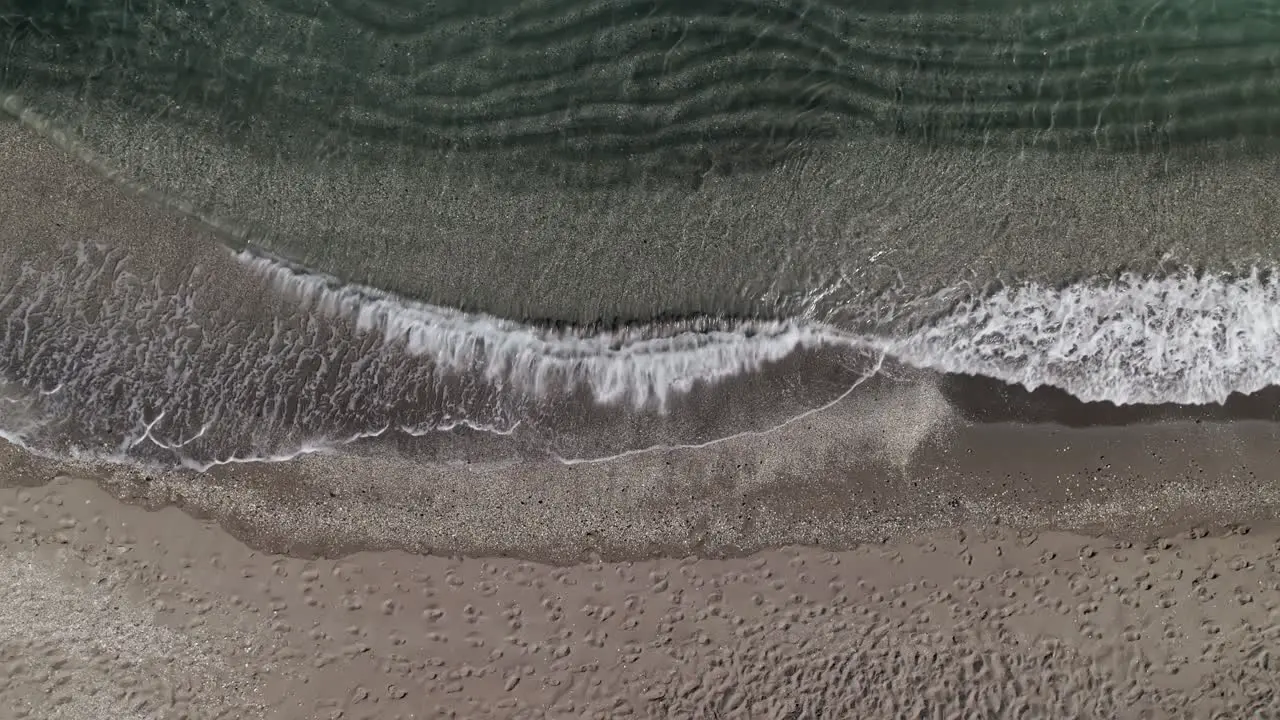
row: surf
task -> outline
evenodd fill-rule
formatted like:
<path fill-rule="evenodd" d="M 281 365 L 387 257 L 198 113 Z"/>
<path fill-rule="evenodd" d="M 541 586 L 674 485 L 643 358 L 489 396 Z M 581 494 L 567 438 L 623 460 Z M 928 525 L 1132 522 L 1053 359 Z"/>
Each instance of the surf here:
<path fill-rule="evenodd" d="M 119 250 L 83 243 L 66 251 L 56 270 L 21 264 L 0 274 L 0 374 L 8 387 L 0 433 L 27 448 L 82 457 L 94 447 L 101 457 L 169 462 L 200 471 L 231 463 L 288 460 L 301 454 L 336 451 L 352 443 L 465 432 L 551 443 L 565 432 L 609 432 L 645 418 L 642 431 L 618 435 L 605 458 L 659 449 L 707 447 L 727 437 L 764 433 L 841 400 L 887 366 L 987 377 L 1026 388 L 1055 387 L 1086 403 L 1208 405 L 1280 383 L 1280 283 L 1273 272 L 1207 273 L 1186 269 L 1156 277 L 1129 273 L 1054 286 L 1029 281 L 984 291 L 958 286 L 934 299 L 951 305 L 896 334 L 868 332 L 809 317 L 758 320 L 703 317 L 609 329 L 528 323 L 417 302 L 374 287 L 348 283 L 248 249 L 228 250 L 233 263 L 279 303 L 265 315 L 201 314 L 197 308 L 230 301 L 219 280 L 198 268 L 173 286 L 148 281 Z M 846 376 L 847 389 L 791 411 L 760 415 L 743 427 L 723 424 L 723 432 L 689 431 L 696 406 L 803 353 L 871 358 Z M 572 458 L 549 443 L 550 457 Z"/>
<path fill-rule="evenodd" d="M 1224 403 L 1232 394 L 1249 394 L 1280 383 L 1280 282 L 1274 270 L 1251 269 L 1238 275 L 1184 269 L 1160 278 L 1127 273 L 1055 287 L 1037 282 L 1013 286 L 959 302 L 950 312 L 907 336 L 873 340 L 900 362 L 943 372 L 988 376 L 1032 390 L 1044 386 L 1062 389 L 1083 402 L 1107 402 L 1117 405 L 1164 404 L 1202 405 Z"/>
<path fill-rule="evenodd" d="M 308 307 L 355 318 L 361 330 L 377 332 L 389 339 L 404 337 L 410 350 L 452 367 L 483 365 L 489 378 L 542 394 L 555 376 L 565 385 L 584 383 L 597 403 L 608 404 L 629 400 L 638 411 L 653 402 L 660 411 L 694 384 L 750 373 L 801 350 L 831 346 L 878 352 L 898 363 L 939 372 L 986 376 L 1031 390 L 1046 386 L 1062 389 L 1082 401 L 1118 404 L 1220 404 L 1233 394 L 1249 394 L 1280 382 L 1280 289 L 1278 273 L 1253 268 L 1240 275 L 1183 268 L 1157 278 L 1130 272 L 1055 286 L 1033 281 L 984 291 L 959 286 L 937 293 L 937 298 L 954 298 L 951 308 L 902 335 L 869 334 L 806 318 L 760 321 L 702 319 L 659 326 L 636 326 L 617 332 L 590 334 L 570 329 L 546 330 L 484 315 L 473 315 L 405 300 L 366 286 L 343 285 L 332 277 L 309 273 L 243 250 L 237 258 Z"/>

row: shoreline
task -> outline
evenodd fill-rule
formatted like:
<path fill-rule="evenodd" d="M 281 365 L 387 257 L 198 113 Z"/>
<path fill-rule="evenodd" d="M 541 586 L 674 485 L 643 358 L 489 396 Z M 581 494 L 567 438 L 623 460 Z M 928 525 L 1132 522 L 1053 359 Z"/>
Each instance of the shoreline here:
<path fill-rule="evenodd" d="M 1268 470 L 1280 441 L 1280 423 L 1256 419 L 1214 419 L 1228 411 L 1255 412 L 1248 401 L 1222 409 L 1191 408 L 1153 420 L 1117 424 L 1116 408 L 1063 407 L 1050 403 L 1041 415 L 1077 423 L 1006 421 L 1009 407 L 1047 395 L 1006 388 L 1006 406 L 982 419 L 989 405 L 957 406 L 956 378 L 902 380 L 877 379 L 831 408 L 768 435 L 731 439 L 707 448 L 659 451 L 593 464 L 571 465 L 529 458 L 511 440 L 461 430 L 412 440 L 412 446 L 351 445 L 336 453 L 311 455 L 280 463 L 252 463 L 209 470 L 150 473 L 126 466 L 78 466 L 114 496 L 153 510 L 168 506 L 221 523 L 237 538 L 265 551 L 312 557 L 397 549 L 413 553 L 509 557 L 567 565 L 592 557 L 613 561 L 689 556 L 736 558 L 779 545 L 802 545 L 835 551 L 905 538 L 943 528 L 994 524 L 1022 530 L 1098 533 L 1139 541 L 1195 528 L 1225 528 L 1241 522 L 1269 528 L 1280 515 L 1280 482 Z M 7 477 L 51 478 L 72 466 L 32 458 L 6 447 Z M 987 382 L 969 379 L 970 392 L 989 394 Z M 1094 412 L 1097 422 L 1086 425 L 1080 413 Z"/>

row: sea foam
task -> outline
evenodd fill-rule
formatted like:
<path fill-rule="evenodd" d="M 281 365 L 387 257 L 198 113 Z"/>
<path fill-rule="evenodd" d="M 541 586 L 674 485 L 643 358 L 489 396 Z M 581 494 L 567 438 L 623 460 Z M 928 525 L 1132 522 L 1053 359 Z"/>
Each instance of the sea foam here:
<path fill-rule="evenodd" d="M 1046 386 L 1061 388 L 1084 402 L 1106 401 L 1116 404 L 1218 404 L 1234 393 L 1247 394 L 1280 382 L 1280 281 L 1274 273 L 1255 270 L 1237 276 L 1184 270 L 1157 278 L 1128 273 L 1105 279 L 1089 279 L 1058 287 L 1034 282 L 983 292 L 948 290 L 938 296 L 955 298 L 950 310 L 898 335 L 861 333 L 814 320 L 744 321 L 699 320 L 680 325 L 634 327 L 615 332 L 581 333 L 571 329 L 547 330 L 479 314 L 471 314 L 405 300 L 371 288 L 344 284 L 244 251 L 238 258 L 308 306 L 355 319 L 360 329 L 406 339 L 409 350 L 450 368 L 482 367 L 490 380 L 542 394 L 550 377 L 567 384 L 585 383 L 598 403 L 631 402 L 638 410 L 651 402 L 660 409 L 698 382 L 711 382 L 756 371 L 801 350 L 832 346 L 875 352 L 904 365 L 944 372 L 987 376 L 1030 389 Z"/>
<path fill-rule="evenodd" d="M 904 337 L 869 339 L 900 362 L 944 372 L 984 375 L 1032 389 L 1042 386 L 1055 386 L 1086 402 L 1107 401 L 1118 405 L 1171 403 L 1186 404 L 1222 403 L 1233 393 L 1248 394 L 1280 382 L 1280 281 L 1274 273 L 1255 270 L 1236 276 L 1185 271 L 1162 277 L 1145 277 L 1130 273 L 1111 279 L 1088 280 L 1059 288 L 1032 282 L 961 301 L 950 312 Z"/>
<path fill-rule="evenodd" d="M 335 278 L 295 268 L 276 260 L 242 250 L 236 258 L 255 272 L 265 276 L 276 290 L 294 299 L 306 308 L 353 321 L 359 332 L 377 332 L 389 341 L 402 342 L 410 354 L 428 357 L 435 366 L 458 372 L 480 372 L 490 384 L 544 398 L 550 392 L 585 386 L 598 404 L 628 403 L 636 410 L 651 408 L 664 413 L 673 399 L 698 385 L 755 372 L 798 351 L 833 344 L 851 344 L 850 338 L 827 326 L 799 321 L 761 321 L 700 319 L 661 325 L 636 326 L 608 332 L 582 332 L 571 329 L 551 329 L 410 301 L 367 286 L 343 284 Z"/>
<path fill-rule="evenodd" d="M 120 251 L 84 243 L 69 249 L 55 268 L 0 268 L 0 436 L 37 451 L 167 460 L 199 470 L 231 463 L 279 460 L 396 433 L 406 437 L 458 431 L 513 436 L 559 457 L 558 443 L 584 427 L 570 415 L 591 412 L 588 406 L 548 407 L 571 396 L 611 410 L 600 417 L 644 416 L 653 421 L 610 436 L 602 452 L 622 458 L 639 449 L 708 446 L 721 436 L 765 433 L 827 401 L 782 410 L 765 399 L 758 416 L 726 422 L 684 422 L 697 408 L 679 399 L 697 387 L 714 394 L 719 383 L 759 372 L 797 353 L 825 348 L 843 349 L 874 360 L 850 375 L 845 397 L 886 362 L 945 372 L 987 376 L 1026 387 L 1055 386 L 1086 402 L 1205 404 L 1280 383 L 1280 281 L 1264 271 L 1235 276 L 1185 271 L 1161 277 L 1127 275 L 1060 286 L 1026 283 L 989 292 L 949 291 L 950 309 L 895 333 L 867 333 L 810 318 L 786 320 L 699 319 L 605 330 L 564 326 L 551 328 L 430 305 L 308 271 L 266 256 L 240 250 L 234 257 L 260 289 L 283 304 L 270 309 L 233 308 L 222 280 L 198 268 L 166 287 L 142 277 Z"/>

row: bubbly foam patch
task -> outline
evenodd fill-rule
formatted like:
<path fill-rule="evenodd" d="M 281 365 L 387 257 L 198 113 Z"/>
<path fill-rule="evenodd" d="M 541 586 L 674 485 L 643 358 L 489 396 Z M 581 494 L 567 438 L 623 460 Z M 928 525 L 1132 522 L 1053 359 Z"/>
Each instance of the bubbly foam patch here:
<path fill-rule="evenodd" d="M 945 372 L 984 375 L 1032 389 L 1046 385 L 1063 389 L 1083 401 L 1109 401 L 1116 404 L 1205 404 L 1222 402 L 1233 393 L 1247 394 L 1280 383 L 1280 285 L 1275 274 L 1256 271 L 1236 277 L 1188 272 L 1152 279 L 1128 273 L 1110 281 L 1088 281 L 1057 288 L 1034 283 L 1003 289 L 987 296 L 963 301 L 948 314 L 907 337 L 874 340 L 896 359 L 911 365 Z"/>

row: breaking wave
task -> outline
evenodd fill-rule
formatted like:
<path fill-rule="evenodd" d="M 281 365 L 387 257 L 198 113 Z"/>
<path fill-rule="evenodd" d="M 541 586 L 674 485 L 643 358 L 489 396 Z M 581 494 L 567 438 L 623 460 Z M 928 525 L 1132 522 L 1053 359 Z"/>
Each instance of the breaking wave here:
<path fill-rule="evenodd" d="M 800 350 L 824 346 L 843 346 L 874 351 L 906 365 L 943 372 L 987 376 L 1032 390 L 1045 385 L 1063 389 L 1081 401 L 1117 404 L 1211 404 L 1280 383 L 1280 275 L 1255 269 L 1244 275 L 1200 273 L 1190 269 L 1157 278 L 1128 273 L 1055 287 L 1035 282 L 962 297 L 945 313 L 902 335 L 865 334 L 810 320 L 756 322 L 703 320 L 586 335 L 572 330 L 547 331 L 518 323 L 410 302 L 367 287 L 341 285 L 331 278 L 306 273 L 245 251 L 239 258 L 312 307 L 355 318 L 360 330 L 405 337 L 412 353 L 430 355 L 436 363 L 485 368 L 487 378 L 541 391 L 549 377 L 587 384 L 597 402 L 609 404 L 628 399 L 640 410 L 653 400 L 660 409 L 698 382 L 710 382 L 751 372 Z M 959 295 L 950 289 L 939 296 Z"/>
<path fill-rule="evenodd" d="M 711 383 L 752 372 L 801 350 L 847 340 L 830 327 L 794 321 L 732 321 L 704 318 L 591 333 L 574 328 L 552 329 L 410 301 L 367 286 L 344 285 L 335 278 L 298 269 L 278 260 L 241 250 L 236 258 L 269 281 L 273 288 L 310 310 L 350 320 L 359 332 L 375 332 L 389 342 L 402 342 L 409 355 L 427 356 L 436 367 L 480 373 L 488 383 L 541 398 L 551 392 L 584 386 L 598 404 L 628 403 L 637 411 L 650 406 L 664 413 L 674 397 L 688 393 L 697 383 Z"/>
<path fill-rule="evenodd" d="M 1129 273 L 1110 280 L 1095 280 L 1058 287 L 1035 284 L 1011 287 L 958 303 L 949 313 L 904 337 L 876 339 L 874 343 L 903 363 L 944 372 L 987 376 L 1031 389 L 1046 385 L 1062 389 L 1084 402 L 1107 401 L 1118 405 L 1175 403 L 1196 405 L 1222 403 L 1232 394 L 1249 394 L 1280 382 L 1280 277 L 1256 269 L 1242 275 L 1211 274 L 1186 271 L 1162 277 L 1145 277 Z"/>
<path fill-rule="evenodd" d="M 1124 275 L 1055 287 L 1031 282 L 982 293 L 950 291 L 951 309 L 900 332 L 868 333 L 809 318 L 789 320 L 694 319 L 612 329 L 540 326 L 413 302 L 376 289 L 347 283 L 244 250 L 234 256 L 263 298 L 240 305 L 227 303 L 226 283 L 201 267 L 170 281 L 146 280 L 118 250 L 87 244 L 71 249 L 56 267 L 0 266 L 0 437 L 40 452 L 180 464 L 200 471 L 228 463 L 283 460 L 373 437 L 468 432 L 522 437 L 554 458 L 563 456 L 555 445 L 576 431 L 608 435 L 607 451 L 621 455 L 665 442 L 699 447 L 726 435 L 776 426 L 784 408 L 739 423 L 690 421 L 699 402 L 729 383 L 768 371 L 796 354 L 835 351 L 874 359 L 849 377 L 847 394 L 887 362 L 943 372 L 986 376 L 1027 387 L 1055 386 L 1086 402 L 1210 404 L 1280 383 L 1280 280 L 1261 270 L 1234 276 L 1186 271 L 1162 277 Z M 834 393 L 794 410 L 793 416 L 829 402 Z"/>

